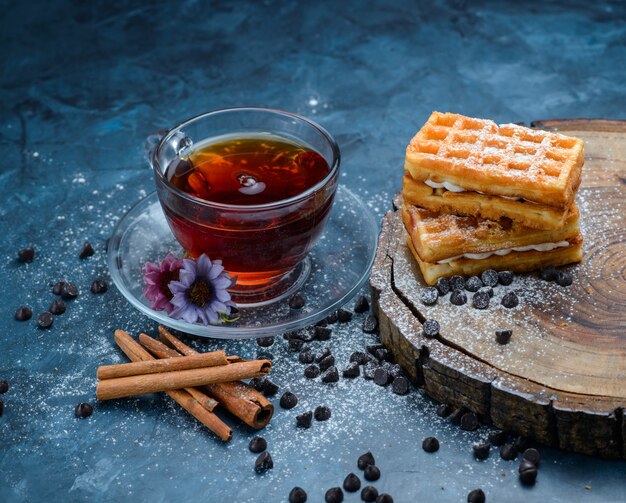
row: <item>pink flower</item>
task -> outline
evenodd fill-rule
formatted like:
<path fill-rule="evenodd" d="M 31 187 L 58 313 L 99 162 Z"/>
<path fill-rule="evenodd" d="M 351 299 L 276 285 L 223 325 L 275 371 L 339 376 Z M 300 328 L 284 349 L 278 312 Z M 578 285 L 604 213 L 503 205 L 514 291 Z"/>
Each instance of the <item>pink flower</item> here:
<path fill-rule="evenodd" d="M 152 309 L 159 310 L 166 310 L 168 314 L 172 312 L 174 308 L 171 302 L 173 295 L 168 286 L 171 281 L 177 281 L 179 278 L 179 272 L 183 266 L 183 260 L 178 258 L 169 252 L 166 257 L 160 262 L 153 263 L 149 262 L 145 264 L 143 269 L 144 277 L 144 287 L 143 292 L 145 297 L 150 303 Z"/>

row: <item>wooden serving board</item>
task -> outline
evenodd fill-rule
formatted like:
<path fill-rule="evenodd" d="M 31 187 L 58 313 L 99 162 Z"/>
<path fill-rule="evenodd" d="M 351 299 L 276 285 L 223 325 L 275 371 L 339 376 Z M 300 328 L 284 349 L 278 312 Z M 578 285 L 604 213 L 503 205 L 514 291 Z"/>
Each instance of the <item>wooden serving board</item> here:
<path fill-rule="evenodd" d="M 448 294 L 431 307 L 420 302 L 420 290 L 427 286 L 406 244 L 406 235 L 399 212 L 388 213 L 384 219 L 376 259 L 370 281 L 374 308 L 379 317 L 382 342 L 390 349 L 408 374 L 436 400 L 456 406 L 465 406 L 493 425 L 551 446 L 608 458 L 626 458 L 626 242 L 626 121 L 560 120 L 535 122 L 532 127 L 552 129 L 584 139 L 586 156 L 582 184 L 577 197 L 584 240 L 584 262 L 567 268 L 574 274 L 573 286 L 563 287 L 542 281 L 536 274 L 518 275 L 511 286 L 498 286 L 487 310 L 475 310 L 469 301 L 464 307 L 451 305 Z M 421 322 L 429 318 L 439 321 L 441 328 L 439 338 L 429 339 L 422 336 Z M 507 291 L 516 291 L 521 304 L 512 310 L 501 307 L 500 300 Z M 512 329 L 513 335 L 509 343 L 503 346 L 495 343 L 495 330 Z"/>

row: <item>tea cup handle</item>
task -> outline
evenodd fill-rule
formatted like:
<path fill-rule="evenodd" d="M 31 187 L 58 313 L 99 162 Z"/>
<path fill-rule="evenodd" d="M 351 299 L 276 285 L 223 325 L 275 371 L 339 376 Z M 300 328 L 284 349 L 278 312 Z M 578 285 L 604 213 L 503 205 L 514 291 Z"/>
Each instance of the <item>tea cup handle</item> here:
<path fill-rule="evenodd" d="M 145 152 L 146 158 L 150 166 L 153 167 L 154 156 L 158 145 L 163 137 L 167 134 L 168 130 L 166 129 L 158 129 L 148 135 L 145 141 Z"/>

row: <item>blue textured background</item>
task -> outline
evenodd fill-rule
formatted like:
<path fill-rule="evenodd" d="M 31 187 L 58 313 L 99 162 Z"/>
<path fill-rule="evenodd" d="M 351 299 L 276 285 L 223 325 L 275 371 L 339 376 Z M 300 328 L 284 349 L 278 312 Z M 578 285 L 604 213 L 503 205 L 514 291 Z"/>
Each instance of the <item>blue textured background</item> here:
<path fill-rule="evenodd" d="M 72 415 L 76 403 L 94 400 L 96 366 L 125 360 L 111 342 L 113 328 L 153 331 L 154 323 L 134 311 L 114 288 L 99 298 L 87 291 L 94 276 L 106 274 L 104 243 L 116 221 L 154 186 L 142 154 L 146 134 L 207 110 L 251 104 L 286 109 L 317 120 L 335 136 L 343 152 L 342 182 L 360 194 L 379 217 L 388 209 L 390 196 L 399 189 L 405 144 L 433 109 L 459 112 L 508 122 L 573 117 L 625 119 L 626 10 L 624 2 L 412 2 L 151 2 L 0 2 L 1 77 L 0 82 L 0 279 L 2 283 L 0 377 L 11 382 L 0 424 L 0 501 L 253 501 L 283 501 L 294 484 L 306 488 L 311 502 L 323 501 L 325 489 L 340 484 L 360 453 L 372 448 L 384 476 L 375 485 L 393 495 L 396 501 L 464 501 L 469 490 L 483 486 L 489 501 L 626 501 L 626 465 L 545 449 L 537 486 L 523 489 L 516 478 L 517 463 L 501 461 L 495 453 L 484 463 L 471 459 L 471 444 L 489 431 L 463 432 L 434 415 L 435 405 L 415 390 L 402 398 L 361 379 L 329 387 L 302 379 L 302 367 L 279 339 L 271 350 L 275 358 L 274 380 L 302 397 L 300 405 L 291 411 L 279 410 L 264 434 L 275 462 L 275 469 L 262 477 L 253 473 L 254 456 L 246 450 L 251 431 L 234 422 L 235 438 L 224 446 L 164 397 L 149 397 L 98 404 L 92 417 L 81 422 Z M 48 331 L 37 330 L 34 320 L 20 324 L 12 318 L 18 305 L 29 304 L 37 316 L 51 301 L 50 285 L 61 278 L 76 282 L 82 293 Z M 376 338 L 362 335 L 359 316 L 335 331 L 331 345 L 342 367 L 351 352 Z M 306 431 L 295 431 L 294 416 L 321 403 L 331 405 L 333 418 Z M 225 343 L 199 340 L 201 350 L 219 346 L 251 358 L 258 352 L 255 342 Z M 14 258 L 19 247 L 34 243 L 38 255 L 32 264 L 18 264 Z M 427 456 L 419 446 L 426 435 L 435 435 L 443 442 L 439 453 Z M 76 255 L 85 238 L 97 247 L 96 256 L 81 262 Z"/>

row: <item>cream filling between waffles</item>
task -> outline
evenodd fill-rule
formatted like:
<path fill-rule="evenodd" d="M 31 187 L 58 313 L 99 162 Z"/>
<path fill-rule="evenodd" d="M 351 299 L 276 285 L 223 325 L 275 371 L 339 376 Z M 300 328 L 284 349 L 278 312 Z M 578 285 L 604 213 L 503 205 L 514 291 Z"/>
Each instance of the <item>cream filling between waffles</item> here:
<path fill-rule="evenodd" d="M 536 251 L 542 252 L 570 246 L 569 241 L 559 241 L 559 242 L 536 244 L 502 249 L 489 252 L 479 253 L 467 253 L 444 259 L 437 261 L 437 264 L 445 264 L 460 259 L 464 259 L 481 260 L 494 255 L 503 256 L 507 255 L 513 252 Z"/>
<path fill-rule="evenodd" d="M 478 191 L 470 191 L 446 181 L 440 183 L 428 179 L 423 182 L 432 188 L 438 189 L 442 188 L 449 191 L 458 193 L 461 192 L 476 192 L 480 194 L 487 195 L 491 195 Z M 498 195 L 494 197 L 499 197 L 512 200 L 523 200 L 523 198 L 511 196 Z"/>

